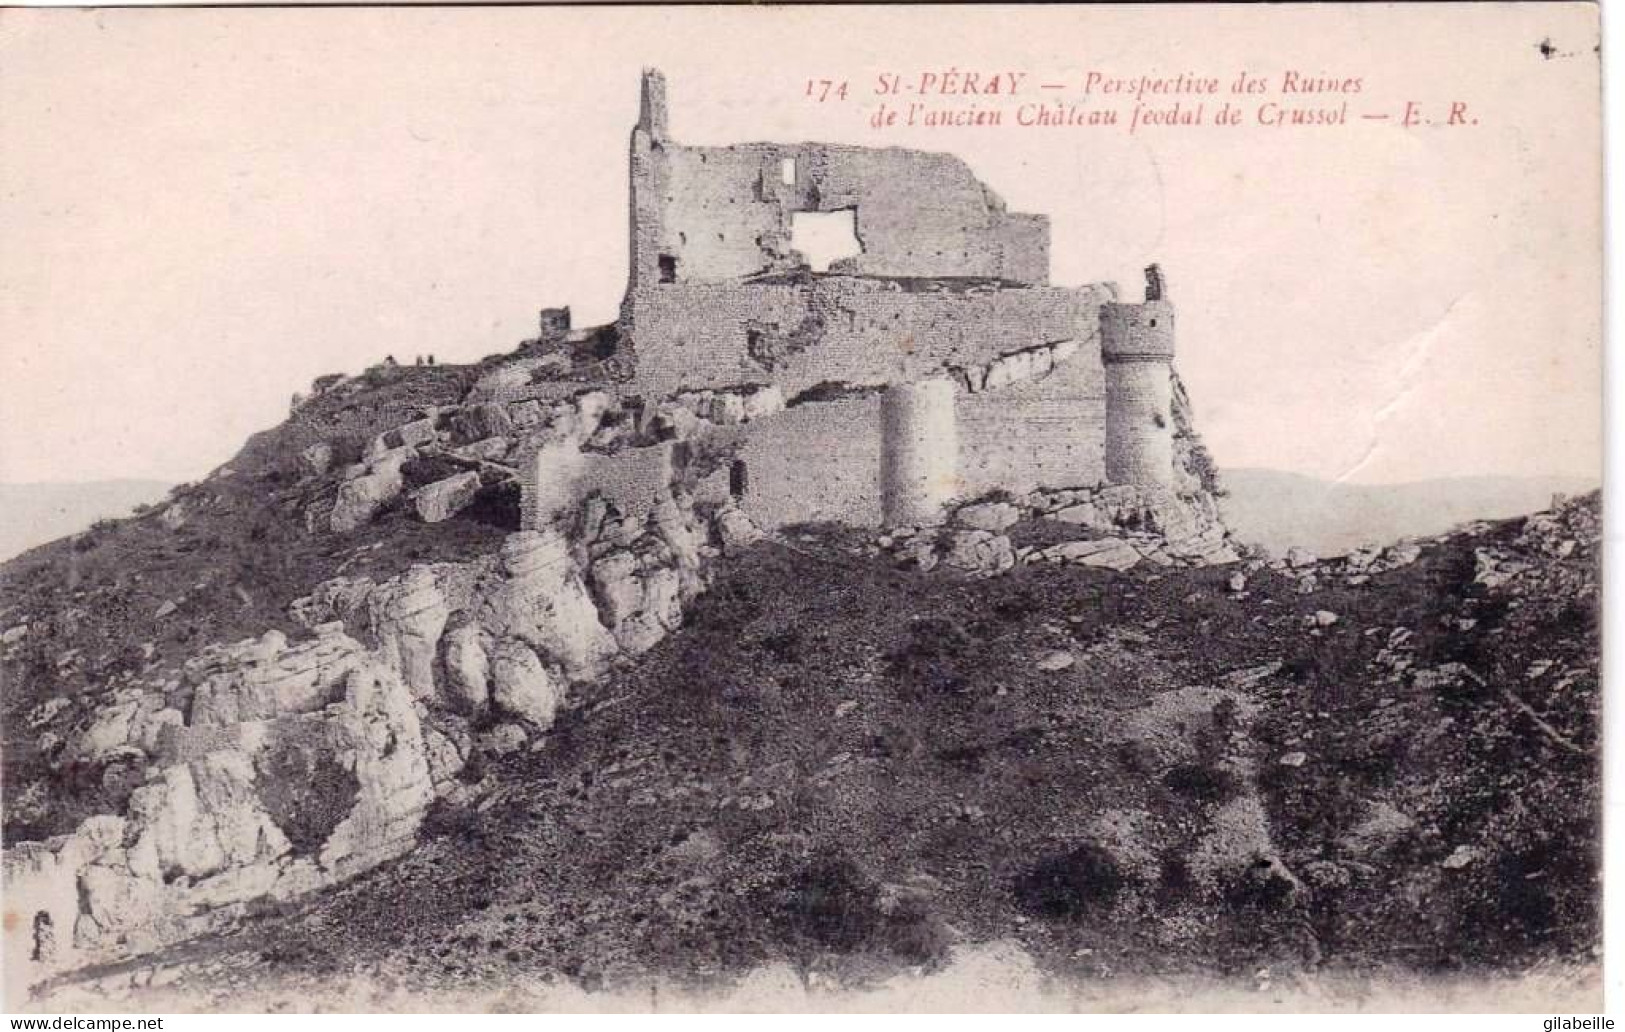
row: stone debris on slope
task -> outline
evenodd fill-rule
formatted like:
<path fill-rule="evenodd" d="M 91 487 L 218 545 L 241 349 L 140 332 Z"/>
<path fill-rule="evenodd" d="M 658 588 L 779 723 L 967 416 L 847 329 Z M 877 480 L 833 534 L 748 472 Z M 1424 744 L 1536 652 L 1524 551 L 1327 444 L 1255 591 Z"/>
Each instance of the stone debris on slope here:
<path fill-rule="evenodd" d="M 426 523 L 442 522 L 466 508 L 474 499 L 481 487 L 481 476 L 475 471 L 466 471 L 422 487 L 413 494 L 413 502 L 419 518 Z"/>
<path fill-rule="evenodd" d="M 1040 493 L 1020 499 L 972 502 L 951 512 L 946 528 L 892 527 L 875 537 L 873 550 L 889 553 L 896 562 L 928 572 L 940 565 L 962 574 L 989 577 L 1022 563 L 1065 563 L 1125 571 L 1147 562 L 1157 566 L 1204 566 L 1239 562 L 1240 554 L 1208 496 L 1183 496 L 1164 489 L 1116 486 Z M 1078 529 L 1081 537 L 1048 545 L 1016 547 L 1009 536 L 1023 520 L 1052 520 Z"/>

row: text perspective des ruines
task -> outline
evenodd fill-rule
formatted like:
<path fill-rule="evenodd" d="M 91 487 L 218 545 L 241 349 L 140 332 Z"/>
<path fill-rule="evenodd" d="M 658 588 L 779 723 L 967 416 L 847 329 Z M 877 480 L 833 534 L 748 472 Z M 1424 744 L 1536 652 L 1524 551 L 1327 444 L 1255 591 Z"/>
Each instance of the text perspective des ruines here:
<path fill-rule="evenodd" d="M 1364 76 L 1320 72 L 1239 70 L 1221 74 L 1151 72 L 1126 74 L 1095 70 L 1054 76 L 1018 69 L 943 69 L 877 72 L 867 77 L 814 78 L 803 81 L 803 95 L 811 103 L 851 106 L 875 130 L 924 127 L 965 128 L 1092 128 L 1133 133 L 1171 129 L 1218 128 L 1320 129 L 1361 124 L 1390 125 L 1408 129 L 1472 127 L 1479 123 L 1467 100 L 1455 98 L 1380 98 Z"/>

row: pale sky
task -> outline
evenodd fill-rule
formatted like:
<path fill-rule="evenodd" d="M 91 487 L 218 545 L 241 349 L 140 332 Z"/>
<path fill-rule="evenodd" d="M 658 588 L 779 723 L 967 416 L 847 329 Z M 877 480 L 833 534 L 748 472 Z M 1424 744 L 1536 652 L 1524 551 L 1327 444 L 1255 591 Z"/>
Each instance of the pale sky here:
<path fill-rule="evenodd" d="M 627 272 L 626 149 L 643 65 L 667 72 L 673 137 L 690 143 L 812 139 L 954 151 L 1015 209 L 1051 215 L 1055 284 L 1115 280 L 1137 293 L 1145 263 L 1161 262 L 1179 312 L 1178 367 L 1196 403 L 1200 428 L 1221 466 L 1261 466 L 1369 483 L 1458 475 L 1601 475 L 1601 179 L 1596 10 L 1591 5 L 1482 5 L 1040 9 L 413 9 L 0 11 L 0 480 L 196 479 L 285 415 L 289 395 L 325 372 L 356 372 L 388 353 L 462 361 L 509 349 L 533 333 L 537 308 L 570 304 L 580 325 L 613 320 Z M 956 68 L 1078 82 L 1086 74 L 1300 74 L 1363 79 L 1357 109 L 1395 113 L 1341 128 L 993 129 L 870 130 L 875 75 Z M 1478 126 L 1402 128 L 1396 123 L 1407 99 L 1441 116 L 1451 100 L 1467 102 Z M 846 103 L 810 103 L 807 78 L 850 81 Z"/>

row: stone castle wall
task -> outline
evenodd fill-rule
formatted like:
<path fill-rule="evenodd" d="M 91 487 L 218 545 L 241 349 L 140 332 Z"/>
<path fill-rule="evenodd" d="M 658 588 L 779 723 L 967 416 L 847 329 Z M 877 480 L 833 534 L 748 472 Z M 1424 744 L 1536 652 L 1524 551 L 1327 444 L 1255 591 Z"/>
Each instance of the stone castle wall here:
<path fill-rule="evenodd" d="M 1048 221 L 1015 214 L 952 155 L 819 144 L 750 143 L 724 147 L 686 147 L 669 139 L 664 80 L 646 72 L 640 121 L 632 136 L 632 268 L 621 320 L 636 360 L 629 391 L 656 400 L 678 392 L 770 384 L 778 387 L 797 414 L 762 422 L 741 440 L 752 489 L 742 503 L 770 526 L 801 519 L 840 518 L 866 523 L 879 519 L 881 486 L 865 479 L 882 444 L 878 408 L 861 402 L 795 404 L 803 393 L 855 388 L 880 389 L 950 376 L 961 382 L 953 402 L 956 497 L 1093 484 L 1123 476 L 1145 483 L 1166 483 L 1172 476 L 1170 403 L 1161 388 L 1172 352 L 1172 314 L 1157 270 L 1145 305 L 1117 305 L 1113 286 L 1047 287 Z M 812 274 L 790 240 L 795 213 L 852 210 L 861 254 L 835 261 L 828 274 Z M 1164 375 L 1118 366 L 1119 361 L 1160 360 Z"/>
<path fill-rule="evenodd" d="M 1082 352 L 1045 377 L 1006 386 L 995 391 L 959 396 L 958 405 L 962 498 L 976 498 L 1000 488 L 1017 494 L 1045 488 L 1094 485 L 1105 480 L 1103 447 L 1106 406 L 1101 366 L 1091 351 Z"/>
<path fill-rule="evenodd" d="M 1105 479 L 1103 450 L 1105 403 L 1101 367 L 1084 352 L 1045 376 L 983 393 L 954 392 L 957 447 L 955 499 L 977 498 L 997 488 L 1017 493 L 1100 483 Z M 880 395 L 877 391 L 831 401 L 807 402 L 749 426 L 740 439 L 737 455 L 747 470 L 748 487 L 738 504 L 763 528 L 806 521 L 837 521 L 865 527 L 882 524 L 881 481 L 882 460 Z"/>
<path fill-rule="evenodd" d="M 873 527 L 880 523 L 879 471 L 881 466 L 878 392 L 862 396 L 799 405 L 752 427 L 737 453 L 747 472 L 747 486 L 738 504 L 763 528 L 775 528 L 796 522 L 835 521 Z"/>
<path fill-rule="evenodd" d="M 1107 360 L 1171 362 L 1175 354 L 1175 314 L 1173 305 L 1164 299 L 1138 303 L 1106 303 L 1100 309 L 1102 355 Z"/>
<path fill-rule="evenodd" d="M 666 442 L 640 447 L 627 447 L 611 453 L 583 451 L 577 441 L 567 439 L 547 444 L 522 459 L 520 470 L 523 527 L 532 528 L 548 527 L 562 515 L 572 514 L 589 495 L 597 495 L 613 506 L 621 516 L 641 522 L 663 498 L 669 496 L 675 474 L 673 442 Z"/>
<path fill-rule="evenodd" d="M 660 282 L 725 282 L 800 265 L 790 243 L 794 213 L 852 210 L 863 253 L 841 263 L 840 272 L 854 275 L 909 278 L 974 277 L 1037 285 L 1048 281 L 1049 225 L 1044 216 L 1008 212 L 1002 200 L 976 178 L 962 160 L 950 154 L 812 143 L 750 143 L 719 147 L 689 147 L 667 138 L 665 84 L 659 73 L 644 73 L 641 120 L 632 135 L 633 291 Z"/>
<path fill-rule="evenodd" d="M 983 364 L 1003 354 L 1060 341 L 1094 342 L 1098 335 L 1100 306 L 1112 297 L 1106 286 L 914 291 L 887 281 L 832 277 L 793 283 L 668 284 L 637 293 L 630 301 L 630 317 L 637 350 L 636 388 L 656 397 L 682 390 L 756 383 L 777 383 L 789 399 L 810 387 L 831 382 L 877 386 L 926 378 L 949 368 Z"/>

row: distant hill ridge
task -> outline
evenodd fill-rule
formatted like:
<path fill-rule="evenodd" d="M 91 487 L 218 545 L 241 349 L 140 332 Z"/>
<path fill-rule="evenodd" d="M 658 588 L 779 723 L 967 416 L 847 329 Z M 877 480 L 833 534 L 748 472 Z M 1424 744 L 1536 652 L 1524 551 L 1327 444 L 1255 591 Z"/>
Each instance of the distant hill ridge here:
<path fill-rule="evenodd" d="M 1296 545 L 1321 555 L 1338 555 L 1366 543 L 1389 543 L 1399 538 L 1439 535 L 1466 521 L 1517 517 L 1548 508 L 1554 494 L 1578 495 L 1598 488 L 1601 479 L 1566 477 L 1457 477 L 1384 485 L 1335 483 L 1295 473 L 1274 470 L 1244 468 L 1223 470 L 1223 484 L 1230 494 L 1220 501 L 1226 521 L 1237 537 L 1277 555 Z"/>
<path fill-rule="evenodd" d="M 99 519 L 127 516 L 135 505 L 154 503 L 162 499 L 172 485 L 163 481 L 139 479 L 112 479 L 82 482 L 0 483 L 0 560 L 12 557 L 34 547 L 83 530 Z"/>

